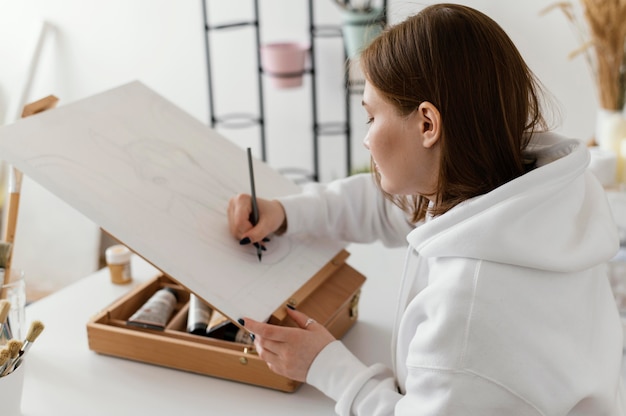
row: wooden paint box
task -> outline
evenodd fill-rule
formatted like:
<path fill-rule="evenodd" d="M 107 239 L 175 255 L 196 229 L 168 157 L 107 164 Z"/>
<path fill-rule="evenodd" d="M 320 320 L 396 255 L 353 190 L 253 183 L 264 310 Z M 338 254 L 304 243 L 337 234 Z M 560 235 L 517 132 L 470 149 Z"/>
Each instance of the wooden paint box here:
<path fill-rule="evenodd" d="M 273 373 L 255 352 L 253 346 L 187 333 L 186 326 L 189 292 L 184 286 L 169 276 L 159 275 L 133 290 L 93 317 L 87 324 L 89 349 L 99 353 L 236 381 L 288 392 L 294 392 L 301 383 Z M 323 325 L 337 338 L 341 338 L 356 321 L 358 314 L 358 305 L 360 290 L 365 280 L 364 276 L 344 262 L 349 253 L 343 250 L 296 293 L 275 311 L 269 322 L 280 325 L 295 326 L 294 322 L 286 315 L 285 307 L 288 302 Z M 169 286 L 177 291 L 178 304 L 164 331 L 152 330 L 128 326 L 125 321 L 158 290 Z"/>
<path fill-rule="evenodd" d="M 292 325 L 287 318 L 285 304 L 289 303 L 326 326 L 338 338 L 355 322 L 357 297 L 364 277 L 344 263 L 348 254 L 339 242 L 305 238 L 290 240 L 286 237 L 272 240 L 276 244 L 275 261 L 264 262 L 261 272 L 255 257 L 245 257 L 241 247 L 229 233 L 225 216 L 229 198 L 250 187 L 249 164 L 241 148 L 138 81 L 134 81 L 102 93 L 50 110 L 0 128 L 0 152 L 6 161 L 78 211 L 161 271 L 162 275 L 120 299 L 87 324 L 89 348 L 101 353 L 293 392 L 298 384 L 272 373 L 248 345 L 224 342 L 186 333 L 185 317 L 190 290 L 221 312 L 235 319 L 246 316 L 262 319 L 271 315 L 270 323 Z M 146 330 L 126 326 L 126 320 L 163 286 L 174 287 L 181 298 L 173 318 L 164 331 Z M 262 161 L 254 161 L 254 171 L 257 195 L 270 199 L 299 193 L 302 189 Z"/>

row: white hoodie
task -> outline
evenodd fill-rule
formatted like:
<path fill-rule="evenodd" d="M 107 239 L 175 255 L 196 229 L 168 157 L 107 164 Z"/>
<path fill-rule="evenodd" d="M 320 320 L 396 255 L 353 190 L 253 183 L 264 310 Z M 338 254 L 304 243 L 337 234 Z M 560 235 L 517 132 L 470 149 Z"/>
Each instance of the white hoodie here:
<path fill-rule="evenodd" d="M 605 270 L 605 264 L 618 250 L 617 232 L 602 188 L 586 169 L 590 155 L 582 143 L 545 133 L 536 135 L 528 151 L 537 158 L 537 168 L 487 194 L 466 201 L 446 213 L 413 228 L 399 209 L 384 199 L 367 174 L 309 188 L 302 194 L 281 199 L 288 218 L 288 233 L 306 232 L 348 241 L 367 242 L 379 239 L 388 245 L 409 244 L 392 343 L 394 371 L 377 364 L 366 366 L 336 340 L 319 353 L 309 370 L 306 381 L 337 401 L 336 410 L 339 415 L 605 415 L 618 416 L 626 413 L 626 395 L 620 376 L 622 353 L 622 329 Z"/>

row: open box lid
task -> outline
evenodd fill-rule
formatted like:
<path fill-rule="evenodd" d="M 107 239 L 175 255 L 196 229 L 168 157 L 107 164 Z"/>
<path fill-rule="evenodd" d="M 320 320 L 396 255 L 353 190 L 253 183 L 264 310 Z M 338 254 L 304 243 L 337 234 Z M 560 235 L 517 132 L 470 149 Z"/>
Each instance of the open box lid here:
<path fill-rule="evenodd" d="M 137 81 L 91 97 L 41 113 L 0 128 L 0 157 L 59 197 L 152 264 L 233 320 L 246 316 L 263 321 L 338 255 L 342 260 L 342 243 L 303 236 L 272 238 L 260 264 L 253 247 L 240 245 L 229 233 L 226 212 L 229 198 L 240 192 L 251 192 L 245 151 Z M 299 187 L 261 161 L 254 160 L 256 193 L 260 198 L 271 198 L 300 192 Z"/>

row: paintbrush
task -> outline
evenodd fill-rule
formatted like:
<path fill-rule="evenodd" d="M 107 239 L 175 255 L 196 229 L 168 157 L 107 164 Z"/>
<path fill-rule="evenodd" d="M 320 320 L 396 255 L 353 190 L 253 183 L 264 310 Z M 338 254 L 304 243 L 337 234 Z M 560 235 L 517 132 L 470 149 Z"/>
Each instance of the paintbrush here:
<path fill-rule="evenodd" d="M 12 334 L 7 319 L 10 309 L 11 305 L 9 301 L 3 298 L 0 302 L 0 344 L 4 345 L 12 338 Z"/>
<path fill-rule="evenodd" d="M 15 236 L 17 217 L 19 210 L 20 193 L 21 191 L 23 175 L 21 171 L 17 170 L 15 167 L 11 167 L 9 172 L 8 185 L 7 183 L 8 191 L 7 213 L 6 222 L 6 226 L 4 233 L 3 240 L 9 243 L 13 243 L 15 240 Z"/>
<path fill-rule="evenodd" d="M 32 322 L 24 342 L 19 352 L 19 356 L 15 363 L 14 362 L 13 370 L 19 366 L 23 360 L 25 355 L 31 347 L 34 342 L 45 328 L 43 323 L 37 320 Z"/>
<path fill-rule="evenodd" d="M 11 373 L 13 369 L 13 367 L 19 356 L 20 351 L 22 347 L 22 342 L 18 340 L 12 339 L 7 344 L 7 348 L 9 352 L 9 359 L 0 370 L 0 376 L 5 376 Z"/>
<path fill-rule="evenodd" d="M 21 172 L 14 167 L 10 167 L 8 182 L 8 198 L 6 208 L 6 215 L 4 225 L 4 234 L 2 240 L 3 248 L 0 248 L 2 251 L 0 258 L 0 265 L 5 269 L 4 282 L 5 286 L 9 281 L 12 256 L 12 246 L 15 240 L 15 236 L 20 197 L 23 176 Z M 0 293 L 0 299 L 5 297 L 5 293 Z"/>
<path fill-rule="evenodd" d="M 3 370 L 4 370 L 4 366 L 5 366 L 9 359 L 10 353 L 8 348 L 2 348 L 4 349 L 0 350 L 0 375 Z"/>
<path fill-rule="evenodd" d="M 8 302 L 6 299 L 7 286 L 10 282 L 10 271 L 6 268 L 8 259 L 12 249 L 12 244 L 0 240 L 0 270 L 3 270 L 4 274 L 2 281 L 2 285 L 0 288 L 0 301 Z M 6 307 L 4 303 L 0 307 L 0 343 L 6 344 L 13 336 L 10 323 L 8 318 L 8 314 L 10 310 L 10 303 Z"/>
<path fill-rule="evenodd" d="M 44 329 L 44 324 L 40 321 L 34 321 L 30 327 L 28 333 L 24 342 L 13 340 L 7 344 L 10 354 L 10 360 L 5 364 L 5 368 L 0 370 L 0 376 L 7 375 L 16 370 L 21 364 L 26 354 L 34 342 Z M 16 345 L 18 348 L 16 353 L 15 351 Z M 8 345 L 13 342 L 11 346 Z"/>
<path fill-rule="evenodd" d="M 4 275 L 2 285 L 0 292 L 0 299 L 4 299 L 6 290 L 5 286 L 10 282 L 10 270 L 9 272 L 10 263 L 9 265 L 12 248 L 12 243 L 5 241 L 0 241 L 0 269 L 4 269 Z"/>

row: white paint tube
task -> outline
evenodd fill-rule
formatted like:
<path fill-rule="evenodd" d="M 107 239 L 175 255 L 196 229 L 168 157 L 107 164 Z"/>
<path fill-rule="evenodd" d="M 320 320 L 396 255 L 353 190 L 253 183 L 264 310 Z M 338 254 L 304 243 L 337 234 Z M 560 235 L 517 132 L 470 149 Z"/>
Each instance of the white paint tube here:
<path fill-rule="evenodd" d="M 129 318 L 126 325 L 158 330 L 164 330 L 166 325 L 172 314 L 177 304 L 177 295 L 174 289 L 167 287 L 158 291 Z"/>

